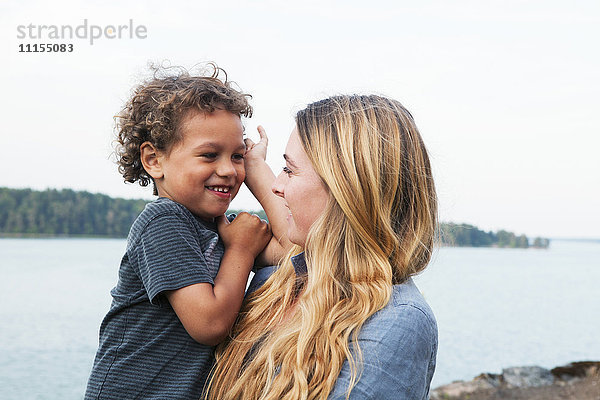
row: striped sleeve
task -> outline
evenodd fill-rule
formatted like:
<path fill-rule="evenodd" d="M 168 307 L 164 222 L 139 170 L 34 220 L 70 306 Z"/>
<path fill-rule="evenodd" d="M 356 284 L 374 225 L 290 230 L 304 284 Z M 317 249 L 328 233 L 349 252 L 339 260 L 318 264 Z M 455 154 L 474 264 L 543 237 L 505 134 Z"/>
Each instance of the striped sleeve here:
<path fill-rule="evenodd" d="M 139 238 L 139 245 L 134 247 L 137 259 L 138 272 L 152 304 L 160 305 L 159 293 L 170 290 L 176 290 L 196 283 L 206 283 L 215 284 L 208 270 L 207 263 L 201 249 L 198 236 L 193 227 L 182 213 L 167 213 L 156 216 L 145 227 Z"/>

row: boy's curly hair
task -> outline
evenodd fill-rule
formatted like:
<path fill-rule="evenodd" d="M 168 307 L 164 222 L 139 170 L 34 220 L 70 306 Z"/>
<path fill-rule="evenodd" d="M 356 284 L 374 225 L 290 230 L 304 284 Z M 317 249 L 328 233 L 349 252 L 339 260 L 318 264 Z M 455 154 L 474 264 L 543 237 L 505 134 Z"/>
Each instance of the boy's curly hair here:
<path fill-rule="evenodd" d="M 252 96 L 234 89 L 228 80 L 226 72 L 213 63 L 208 63 L 209 71 L 201 76 L 193 76 L 186 69 L 179 67 L 151 67 L 154 71 L 153 78 L 135 88 L 132 98 L 128 101 L 119 114 L 115 116 L 117 134 L 115 152 L 119 171 L 126 182 L 132 183 L 138 181 L 141 186 L 146 186 L 154 180 L 144 169 L 140 157 L 140 145 L 147 141 L 153 144 L 159 151 L 168 152 L 175 143 L 182 139 L 179 125 L 181 121 L 190 110 L 205 112 L 212 112 L 219 108 L 240 116 L 250 117 L 253 111 L 247 100 Z M 225 76 L 223 80 L 218 77 L 221 73 Z M 156 185 L 153 193 L 157 195 Z"/>

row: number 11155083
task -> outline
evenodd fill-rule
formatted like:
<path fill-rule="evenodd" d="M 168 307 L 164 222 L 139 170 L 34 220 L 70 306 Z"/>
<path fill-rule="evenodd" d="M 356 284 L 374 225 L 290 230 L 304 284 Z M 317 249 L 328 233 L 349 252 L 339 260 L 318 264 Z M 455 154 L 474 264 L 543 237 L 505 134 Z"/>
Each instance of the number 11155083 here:
<path fill-rule="evenodd" d="M 70 43 L 66 44 L 41 44 L 36 43 L 32 44 L 19 44 L 19 53 L 42 53 L 46 52 L 50 53 L 54 52 L 55 53 L 61 52 L 62 53 L 69 52 L 73 52 L 73 44 Z"/>

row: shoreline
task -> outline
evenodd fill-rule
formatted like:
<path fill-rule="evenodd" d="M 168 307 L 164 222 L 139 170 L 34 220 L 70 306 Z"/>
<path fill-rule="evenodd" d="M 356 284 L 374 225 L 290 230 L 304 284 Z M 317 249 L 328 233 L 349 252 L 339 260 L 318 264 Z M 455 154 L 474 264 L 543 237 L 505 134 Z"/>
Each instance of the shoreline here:
<path fill-rule="evenodd" d="M 556 367 L 550 370 L 537 366 L 526 366 L 505 368 L 500 374 L 482 373 L 470 381 L 456 381 L 446 385 L 439 386 L 431 391 L 431 400 L 482 400 L 486 399 L 495 400 L 507 399 L 514 400 L 542 400 L 563 399 L 596 400 L 600 399 L 600 361 L 579 361 Z"/>
<path fill-rule="evenodd" d="M 0 232 L 0 239 L 71 239 L 88 238 L 97 239 L 126 239 L 128 236 L 110 235 L 78 234 L 61 234 L 39 233 L 16 233 Z M 453 245 L 438 243 L 436 248 L 459 248 L 482 249 L 500 249 L 547 250 L 552 246 L 546 247 L 539 247 L 529 246 L 528 248 L 510 247 L 504 247 L 495 245 L 485 246 L 467 246 Z M 600 238 L 551 238 L 550 241 L 563 242 L 574 242 L 594 244 L 600 244 Z"/>

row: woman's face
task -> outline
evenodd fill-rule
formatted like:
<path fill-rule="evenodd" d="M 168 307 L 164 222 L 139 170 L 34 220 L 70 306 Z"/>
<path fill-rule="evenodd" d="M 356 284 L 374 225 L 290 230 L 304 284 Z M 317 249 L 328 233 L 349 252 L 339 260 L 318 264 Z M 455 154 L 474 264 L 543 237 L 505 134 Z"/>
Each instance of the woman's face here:
<path fill-rule="evenodd" d="M 325 208 L 329 197 L 328 191 L 321 179 L 315 171 L 308 157 L 303 148 L 296 128 L 293 129 L 287 145 L 284 156 L 286 165 L 276 179 L 272 187 L 274 193 L 285 200 L 285 204 L 289 211 L 287 219 L 288 225 L 288 237 L 291 242 L 304 247 L 309 229 Z"/>

